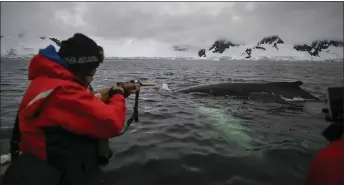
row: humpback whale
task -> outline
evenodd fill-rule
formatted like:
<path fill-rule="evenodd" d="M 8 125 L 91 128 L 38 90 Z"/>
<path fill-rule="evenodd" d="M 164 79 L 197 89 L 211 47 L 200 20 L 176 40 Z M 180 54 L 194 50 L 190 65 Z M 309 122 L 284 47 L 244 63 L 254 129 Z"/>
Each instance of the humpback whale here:
<path fill-rule="evenodd" d="M 279 98 L 286 98 L 290 99 L 297 98 L 301 98 L 305 100 L 318 100 L 320 99 L 299 87 L 304 83 L 300 81 L 296 81 L 294 82 L 280 82 L 258 83 L 224 83 L 205 85 L 196 86 L 178 90 L 177 92 L 186 93 L 202 93 L 211 95 L 216 96 L 224 96 L 226 95 L 240 97 L 249 97 L 255 95 L 271 95 L 275 96 Z"/>

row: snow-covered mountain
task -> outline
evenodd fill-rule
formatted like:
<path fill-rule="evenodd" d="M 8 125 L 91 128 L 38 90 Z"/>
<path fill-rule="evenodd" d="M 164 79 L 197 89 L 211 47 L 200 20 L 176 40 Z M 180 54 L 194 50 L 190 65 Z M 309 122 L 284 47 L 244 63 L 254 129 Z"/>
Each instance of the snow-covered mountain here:
<path fill-rule="evenodd" d="M 25 59 L 30 58 L 39 52 L 38 51 L 38 50 L 47 46 L 50 44 L 55 45 L 53 46 L 58 47 L 59 41 L 56 39 L 52 37 L 45 37 L 43 36 L 35 38 L 29 38 L 31 39 L 26 38 L 24 34 L 20 34 L 17 36 L 2 36 L 1 39 L 1 58 L 14 59 L 20 58 Z"/>
<path fill-rule="evenodd" d="M 301 45 L 295 45 L 294 48 L 295 49 L 298 51 L 307 51 L 310 55 L 315 56 L 319 56 L 319 52 L 320 54 L 324 49 L 326 52 L 330 52 L 329 48 L 332 47 L 343 48 L 343 43 L 342 41 L 326 40 L 322 40 L 320 41 L 315 41 L 313 42 L 309 45 L 305 44 Z M 332 54 L 334 54 L 333 52 Z"/>
<path fill-rule="evenodd" d="M 201 49 L 198 53 L 199 57 L 202 57 L 210 59 L 237 59 L 258 60 L 262 59 L 283 60 L 343 60 L 343 41 L 326 40 L 316 41 L 309 44 L 298 45 L 286 44 L 278 35 L 271 36 L 265 37 L 256 43 L 246 44 L 233 44 L 232 42 L 223 40 L 215 41 L 213 45 L 206 52 L 206 49 Z"/>
<path fill-rule="evenodd" d="M 170 45 L 152 40 L 118 40 L 114 41 L 102 40 L 99 37 L 94 39 L 103 46 L 105 52 L 106 59 L 158 59 L 162 58 L 169 59 L 177 59 L 194 60 L 192 59 L 215 60 L 273 60 L 343 60 L 343 41 L 326 40 L 316 41 L 299 45 L 288 44 L 283 41 L 278 35 L 263 37 L 262 39 L 250 44 L 235 43 L 224 39 L 214 41 L 214 43 L 210 44 L 206 47 L 202 46 L 185 45 Z M 3 36 L 1 39 L 1 58 L 30 58 L 37 53 L 39 49 L 43 48 L 50 44 L 58 48 L 60 43 L 59 38 L 41 36 L 36 38 L 27 39 L 24 35 L 13 37 Z"/>

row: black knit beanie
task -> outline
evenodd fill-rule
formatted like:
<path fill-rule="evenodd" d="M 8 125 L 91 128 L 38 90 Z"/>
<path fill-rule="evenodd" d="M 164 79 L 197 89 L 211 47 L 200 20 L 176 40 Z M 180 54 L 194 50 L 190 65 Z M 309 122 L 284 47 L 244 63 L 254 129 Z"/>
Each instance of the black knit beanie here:
<path fill-rule="evenodd" d="M 104 58 L 104 53 L 102 47 L 97 45 L 92 39 L 80 33 L 76 33 L 75 35 L 67 40 L 61 42 L 61 46 L 58 52 L 59 56 L 66 62 L 70 71 L 75 74 L 79 76 L 86 76 L 99 66 L 99 64 L 103 62 Z"/>

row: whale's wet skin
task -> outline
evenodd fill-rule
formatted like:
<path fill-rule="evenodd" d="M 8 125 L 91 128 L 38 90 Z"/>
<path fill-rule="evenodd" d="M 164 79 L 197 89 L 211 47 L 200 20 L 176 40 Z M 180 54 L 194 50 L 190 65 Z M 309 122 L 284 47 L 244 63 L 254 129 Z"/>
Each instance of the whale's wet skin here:
<path fill-rule="evenodd" d="M 304 183 L 309 163 L 312 158 L 319 149 L 328 143 L 319 134 L 328 125 L 320 111 L 326 105 L 321 102 L 302 102 L 281 103 L 277 101 L 268 101 L 264 99 L 245 99 L 223 96 L 191 95 L 187 93 L 170 93 L 168 88 L 172 90 L 188 88 L 192 86 L 220 83 L 261 83 L 283 81 L 303 81 L 302 89 L 323 101 L 327 86 L 335 86 L 342 85 L 342 74 L 343 68 L 341 63 L 325 62 L 309 62 L 297 61 L 293 62 L 249 61 L 196 61 L 150 60 L 125 60 L 121 61 L 106 61 L 100 68 L 93 83 L 94 88 L 105 87 L 116 81 L 125 81 L 137 78 L 157 84 L 157 88 L 144 88 L 140 96 L 140 123 L 134 123 L 125 135 L 111 140 L 111 145 L 114 155 L 109 165 L 105 169 L 113 180 L 114 184 L 136 185 L 173 184 L 258 184 L 295 185 Z M 1 65 L 1 130 L 2 153 L 7 153 L 9 132 L 8 128 L 12 126 L 18 104 L 29 83 L 26 79 L 28 61 L 4 61 Z M 129 97 L 128 102 L 128 119 L 132 112 L 133 97 Z"/>
<path fill-rule="evenodd" d="M 305 100 L 318 100 L 320 99 L 312 95 L 299 87 L 303 84 L 301 81 L 296 81 L 294 82 L 281 82 L 259 83 L 224 83 L 205 85 L 198 86 L 186 88 L 185 89 L 177 90 L 177 92 L 186 93 L 199 93 L 208 94 L 214 96 L 222 96 L 226 95 L 238 97 L 245 97 L 249 98 L 261 95 L 261 98 L 264 99 L 264 95 L 273 96 L 277 98 L 286 98 L 290 99 L 297 98 L 301 98 Z"/>

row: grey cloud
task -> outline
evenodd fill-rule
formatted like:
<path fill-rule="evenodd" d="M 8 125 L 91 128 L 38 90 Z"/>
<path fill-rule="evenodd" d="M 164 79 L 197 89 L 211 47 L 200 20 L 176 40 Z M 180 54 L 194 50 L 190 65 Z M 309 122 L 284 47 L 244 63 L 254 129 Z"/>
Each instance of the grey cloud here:
<path fill-rule="evenodd" d="M 75 11 L 74 8 L 77 3 L 55 2 L 1 2 L 1 35 L 9 35 L 13 36 L 24 32 L 26 37 L 30 37 L 45 36 L 45 35 L 50 36 L 70 35 L 70 31 L 74 28 L 69 25 L 64 24 L 56 17 L 55 13 L 62 10 L 72 13 Z"/>
<path fill-rule="evenodd" d="M 257 9 L 249 16 L 250 22 L 254 22 L 258 32 L 260 32 L 260 35 L 264 34 L 263 32 L 279 33 L 280 36 L 286 40 L 294 43 L 297 42 L 303 42 L 311 40 L 328 38 L 333 39 L 343 39 L 343 2 L 277 2 L 275 3 L 271 3 L 265 4 L 261 3 L 257 4 Z M 264 27 L 269 29 L 264 29 Z"/>
<path fill-rule="evenodd" d="M 316 39 L 343 39 L 343 2 L 224 2 L 96 2 L 73 3 L 69 2 L 42 2 L 38 3 L 28 2 L 1 2 L 1 13 L 1 31 L 5 34 L 18 33 L 22 30 L 37 34 L 54 35 L 62 37 L 69 37 L 75 32 L 81 32 L 106 39 L 152 39 L 171 44 L 181 44 L 206 45 L 219 38 L 226 38 L 235 42 L 242 43 L 255 42 L 265 36 L 276 34 L 280 35 L 285 41 L 290 43 L 309 42 Z M 84 25 L 76 26 L 77 18 L 83 21 Z"/>
<path fill-rule="evenodd" d="M 177 6 L 173 6 L 176 3 L 157 3 L 112 3 L 100 4 L 93 6 L 90 12 L 83 18 L 94 28 L 93 31 L 99 35 L 115 38 L 127 37 L 131 37 L 139 39 L 146 38 L 156 38 L 162 41 L 169 42 L 181 42 L 185 40 L 192 40 L 196 42 L 199 40 L 212 40 L 226 34 L 230 31 L 227 26 L 231 21 L 234 13 L 232 3 L 208 3 L 208 6 L 214 5 L 217 6 L 213 11 L 203 11 L 207 10 L 204 3 L 200 6 L 197 7 L 198 3 L 183 3 L 187 8 L 191 9 L 189 14 L 178 14 L 180 11 Z M 94 15 L 97 15 L 103 19 L 102 21 L 97 20 Z M 217 12 L 217 15 L 213 16 L 211 15 Z M 174 11 L 177 12 L 173 14 L 170 13 Z M 200 10 L 198 11 L 191 11 L 193 10 Z M 233 13 L 225 13 L 228 12 L 233 12 Z M 168 5 L 172 6 L 169 8 Z"/>

